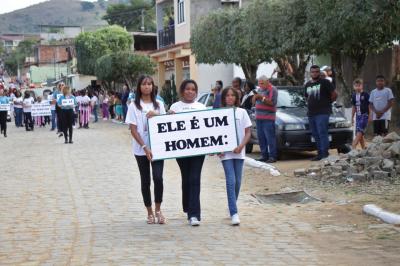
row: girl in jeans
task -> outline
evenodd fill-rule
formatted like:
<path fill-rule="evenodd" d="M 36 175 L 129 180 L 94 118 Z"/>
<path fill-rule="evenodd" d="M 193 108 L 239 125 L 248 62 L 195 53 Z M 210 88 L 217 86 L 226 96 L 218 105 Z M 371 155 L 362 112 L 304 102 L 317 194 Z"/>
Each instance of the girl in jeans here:
<path fill-rule="evenodd" d="M 190 226 L 196 226 L 200 225 L 201 216 L 200 199 L 201 172 L 205 156 L 192 156 L 194 157 L 179 158 L 177 161 L 181 172 L 182 182 L 182 197 L 183 211 L 187 214 Z M 181 98 L 181 101 L 174 103 L 170 108 L 170 113 L 174 113 L 187 112 L 207 109 L 204 105 L 196 101 L 198 93 L 198 88 L 197 83 L 193 80 L 186 80 L 182 82 L 179 90 Z"/>
<path fill-rule="evenodd" d="M 237 201 L 239 194 L 243 169 L 243 165 L 245 157 L 245 147 L 251 137 L 251 128 L 252 124 L 247 112 L 245 109 L 239 108 L 240 104 L 239 92 L 229 87 L 223 90 L 221 97 L 221 103 L 222 107 L 235 107 L 236 126 L 237 134 L 240 144 L 231 152 L 224 153 L 219 155 L 222 161 L 226 179 L 226 183 L 228 202 L 232 225 L 239 225 L 240 221 L 237 208 Z"/>
<path fill-rule="evenodd" d="M 148 146 L 149 145 L 148 124 L 148 119 L 156 115 L 165 114 L 165 110 L 164 106 L 160 101 L 156 100 L 155 86 L 153 80 L 150 76 L 143 76 L 138 79 L 137 96 L 134 102 L 129 105 L 126 119 L 126 123 L 130 125 L 131 134 L 133 138 L 133 153 L 137 162 L 141 178 L 141 188 L 144 204 L 147 210 L 147 223 L 152 224 L 156 223 L 160 224 L 164 224 L 166 220 L 161 211 L 161 205 L 163 197 L 163 173 L 164 161 L 160 160 L 156 161 L 152 161 L 152 152 Z M 151 164 L 154 185 L 155 203 L 155 216 L 153 212 L 150 188 L 151 179 L 150 168 Z"/>

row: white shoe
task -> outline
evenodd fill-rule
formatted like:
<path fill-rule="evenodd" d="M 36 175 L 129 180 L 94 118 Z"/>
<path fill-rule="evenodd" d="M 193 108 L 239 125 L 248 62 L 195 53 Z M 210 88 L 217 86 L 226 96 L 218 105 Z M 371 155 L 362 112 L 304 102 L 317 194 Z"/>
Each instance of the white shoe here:
<path fill-rule="evenodd" d="M 240 223 L 239 215 L 238 214 L 234 214 L 231 218 L 231 224 L 234 226 L 241 224 Z"/>
<path fill-rule="evenodd" d="M 200 225 L 200 221 L 195 217 L 191 217 L 189 221 L 189 224 L 192 226 L 198 226 Z"/>

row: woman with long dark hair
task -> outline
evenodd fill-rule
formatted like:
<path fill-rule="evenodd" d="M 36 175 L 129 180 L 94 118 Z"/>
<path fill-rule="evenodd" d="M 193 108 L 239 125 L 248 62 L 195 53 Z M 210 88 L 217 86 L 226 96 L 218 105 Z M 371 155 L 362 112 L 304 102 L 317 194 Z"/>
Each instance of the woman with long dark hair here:
<path fill-rule="evenodd" d="M 163 174 L 164 160 L 152 161 L 153 156 L 149 146 L 148 125 L 148 119 L 156 115 L 165 114 L 165 109 L 163 104 L 158 100 L 156 98 L 155 88 L 153 80 L 150 76 L 141 76 L 138 81 L 137 90 L 137 94 L 134 101 L 129 105 L 126 119 L 126 123 L 129 124 L 133 141 L 132 150 L 137 162 L 141 178 L 141 188 L 144 204 L 147 210 L 147 223 L 152 224 L 156 223 L 160 224 L 164 224 L 166 220 L 161 211 L 161 205 L 163 197 Z M 151 165 L 154 185 L 155 209 L 155 215 L 153 211 L 150 187 L 151 180 L 150 167 Z"/>
<path fill-rule="evenodd" d="M 61 110 L 61 128 L 63 129 L 63 133 L 66 145 L 69 142 L 71 144 L 73 143 L 72 139 L 73 133 L 74 114 L 74 109 L 77 104 L 76 98 L 72 95 L 71 94 L 70 88 L 66 86 L 64 86 L 62 90 L 62 96 L 58 98 L 57 104 L 60 106 Z M 68 137 L 69 137 L 69 141 L 68 142 Z"/>
<path fill-rule="evenodd" d="M 34 122 L 31 113 L 31 108 L 35 100 L 34 99 L 30 94 L 29 91 L 25 91 L 23 102 L 24 121 L 26 131 L 33 131 L 34 129 Z"/>
<path fill-rule="evenodd" d="M 195 226 L 200 225 L 201 216 L 200 199 L 200 195 L 201 173 L 203 164 L 205 157 L 204 155 L 200 156 L 195 156 L 182 158 L 178 158 L 177 161 L 181 172 L 182 182 L 182 200 L 183 210 L 187 215 L 190 225 Z M 187 112 L 207 109 L 204 105 L 196 101 L 198 93 L 198 88 L 197 83 L 193 80 L 184 80 L 179 89 L 181 100 L 173 104 L 170 108 L 170 113 L 176 113 Z"/>

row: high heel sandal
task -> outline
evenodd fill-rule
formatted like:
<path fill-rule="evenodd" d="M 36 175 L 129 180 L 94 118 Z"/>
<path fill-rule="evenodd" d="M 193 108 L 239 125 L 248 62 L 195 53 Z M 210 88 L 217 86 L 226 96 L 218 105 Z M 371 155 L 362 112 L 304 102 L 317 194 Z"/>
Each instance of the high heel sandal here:
<path fill-rule="evenodd" d="M 156 213 L 157 223 L 160 224 L 164 224 L 166 223 L 166 219 L 161 212 L 161 211 L 157 212 Z"/>
<path fill-rule="evenodd" d="M 155 224 L 155 219 L 154 215 L 149 215 L 147 218 L 147 224 Z"/>

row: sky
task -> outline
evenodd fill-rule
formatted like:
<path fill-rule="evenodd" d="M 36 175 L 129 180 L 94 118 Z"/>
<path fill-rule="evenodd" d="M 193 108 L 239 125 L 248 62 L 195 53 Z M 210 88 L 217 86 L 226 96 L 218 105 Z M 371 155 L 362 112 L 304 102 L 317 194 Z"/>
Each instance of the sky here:
<path fill-rule="evenodd" d="M 47 1 L 49 0 L 0 0 L 0 14 L 7 13 L 36 4 Z M 97 0 L 87 0 L 86 1 L 94 2 Z"/>

